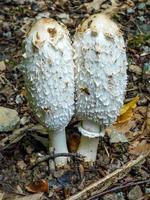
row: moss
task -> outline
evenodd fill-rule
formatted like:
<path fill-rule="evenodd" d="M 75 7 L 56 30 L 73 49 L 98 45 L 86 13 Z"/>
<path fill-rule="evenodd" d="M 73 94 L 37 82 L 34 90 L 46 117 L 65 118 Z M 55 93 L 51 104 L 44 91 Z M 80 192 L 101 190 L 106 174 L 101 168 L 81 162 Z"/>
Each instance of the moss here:
<path fill-rule="evenodd" d="M 129 37 L 128 40 L 128 46 L 132 48 L 141 47 L 139 46 L 143 45 L 148 42 L 149 39 L 150 41 L 150 34 L 149 33 L 147 34 L 139 34 L 133 37 Z"/>

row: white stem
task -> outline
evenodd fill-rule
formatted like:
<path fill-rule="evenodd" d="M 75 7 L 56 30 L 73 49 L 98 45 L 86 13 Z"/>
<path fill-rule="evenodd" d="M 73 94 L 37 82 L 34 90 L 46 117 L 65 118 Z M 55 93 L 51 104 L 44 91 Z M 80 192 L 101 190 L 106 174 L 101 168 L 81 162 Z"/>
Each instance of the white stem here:
<path fill-rule="evenodd" d="M 81 155 L 85 156 L 85 162 L 95 162 L 96 160 L 97 151 L 98 147 L 99 140 L 99 136 L 104 136 L 104 133 L 100 125 L 90 120 L 84 120 L 80 126 L 78 128 L 82 135 L 81 137 L 80 144 L 78 149 L 78 153 L 83 154 Z"/>
<path fill-rule="evenodd" d="M 54 131 L 49 133 L 49 138 L 50 142 L 49 144 L 49 148 L 52 147 L 54 148 L 54 153 L 68 153 L 68 151 L 66 141 L 66 137 L 65 128 L 60 130 Z M 55 157 L 55 162 L 57 167 L 61 167 L 66 165 L 67 163 L 67 159 L 69 158 L 65 157 L 57 157 L 56 159 Z"/>
<path fill-rule="evenodd" d="M 85 156 L 84 160 L 86 161 L 84 162 L 94 162 L 96 161 L 97 149 L 98 149 L 99 137 L 94 138 L 90 138 L 82 135 L 81 137 L 80 144 L 78 149 L 78 153 L 79 153 L 84 156 Z"/>

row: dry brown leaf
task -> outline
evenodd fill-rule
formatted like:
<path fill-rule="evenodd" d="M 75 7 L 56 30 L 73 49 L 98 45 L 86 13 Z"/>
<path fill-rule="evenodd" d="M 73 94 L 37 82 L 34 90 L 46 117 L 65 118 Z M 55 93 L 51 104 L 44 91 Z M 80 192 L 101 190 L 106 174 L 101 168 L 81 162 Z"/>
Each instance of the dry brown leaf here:
<path fill-rule="evenodd" d="M 125 133 L 129 132 L 131 128 L 132 128 L 132 129 L 136 127 L 136 122 L 131 120 L 129 121 L 127 121 L 123 123 L 117 123 L 113 125 L 115 126 L 113 126 L 116 131 L 118 132 Z"/>
<path fill-rule="evenodd" d="M 4 61 L 0 61 L 0 71 L 5 71 L 6 70 L 6 66 Z"/>
<path fill-rule="evenodd" d="M 82 164 L 80 164 L 79 167 L 80 179 L 81 180 L 83 180 L 84 176 L 84 168 Z"/>
<path fill-rule="evenodd" d="M 125 11 L 123 10 L 127 10 L 128 7 L 130 7 L 126 1 L 122 3 L 119 2 L 121 1 L 115 0 L 111 0 L 112 5 L 108 8 L 106 10 L 105 9 L 103 13 L 109 16 L 113 16 L 119 13 L 120 12 Z"/>
<path fill-rule="evenodd" d="M 4 194 L 5 193 L 1 193 L 0 191 L 0 200 L 3 200 Z"/>
<path fill-rule="evenodd" d="M 29 185 L 26 186 L 26 190 L 29 192 L 36 193 L 41 192 L 48 193 L 49 188 L 48 187 L 48 181 L 46 180 L 42 180 L 44 179 L 37 181 L 29 184 Z"/>
<path fill-rule="evenodd" d="M 25 87 L 22 87 L 20 95 L 23 96 L 25 96 L 26 98 L 27 94 L 27 89 L 26 91 Z"/>
<path fill-rule="evenodd" d="M 144 109 L 140 107 L 140 110 L 136 109 L 136 114 L 135 111 L 136 105 L 139 98 L 140 97 L 135 97 L 135 98 L 130 101 L 130 102 L 126 104 L 122 107 L 120 112 L 121 114 L 118 118 L 116 122 L 110 127 L 106 129 L 107 134 L 110 136 L 115 129 L 116 134 L 117 133 L 126 134 L 126 136 L 128 139 L 129 140 L 133 140 L 133 137 L 136 135 L 142 134 L 144 130 L 141 127 L 140 130 L 137 126 L 137 121 L 139 124 L 139 121 L 141 125 L 144 124 L 144 119 L 143 114 L 139 113 L 142 111 L 142 113 L 145 112 L 145 107 Z"/>
<path fill-rule="evenodd" d="M 129 146 L 129 153 L 136 155 L 140 155 L 143 154 L 150 152 L 150 143 L 146 143 L 148 142 L 145 140 L 144 140 L 140 142 L 139 141 L 135 141 L 134 143 Z"/>
<path fill-rule="evenodd" d="M 134 109 L 135 113 L 139 113 L 144 116 L 146 115 L 147 110 L 147 106 L 139 106 Z"/>
<path fill-rule="evenodd" d="M 43 194 L 41 193 L 37 193 L 39 194 L 28 195 L 24 197 L 17 197 L 14 199 L 12 200 L 42 200 L 42 198 Z"/>
<path fill-rule="evenodd" d="M 80 135 L 76 133 L 73 133 L 68 136 L 69 138 L 67 140 L 68 144 L 68 148 L 70 152 L 77 152 L 77 150 L 79 146 L 80 142 Z"/>
<path fill-rule="evenodd" d="M 123 134 L 131 132 L 130 131 L 130 129 L 134 129 L 136 126 L 136 122 L 131 120 L 129 121 L 127 121 L 123 123 L 116 123 L 110 127 L 106 128 L 106 133 L 108 134 L 109 138 L 111 134 L 114 129 L 115 129 L 115 132 L 122 133 Z M 132 134 L 133 136 L 133 133 Z"/>
<path fill-rule="evenodd" d="M 146 130 L 147 134 L 150 134 L 150 104 L 147 109 L 147 113 L 146 126 Z"/>

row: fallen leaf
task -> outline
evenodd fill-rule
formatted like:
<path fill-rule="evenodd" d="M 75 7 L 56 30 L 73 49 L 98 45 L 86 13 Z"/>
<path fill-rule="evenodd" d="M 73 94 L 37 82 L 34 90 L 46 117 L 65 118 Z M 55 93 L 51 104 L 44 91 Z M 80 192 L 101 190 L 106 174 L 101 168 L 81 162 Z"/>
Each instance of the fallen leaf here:
<path fill-rule="evenodd" d="M 132 99 L 129 103 L 123 105 L 123 106 L 120 111 L 120 115 L 122 115 L 128 111 L 128 110 L 133 109 L 135 108 L 137 103 L 139 99 L 139 98 L 137 95 L 136 97 Z"/>
<path fill-rule="evenodd" d="M 73 133 L 69 135 L 67 140 L 68 142 L 68 148 L 70 152 L 77 152 L 78 146 L 79 148 L 80 140 L 80 135 L 79 134 L 74 132 L 75 133 Z"/>
<path fill-rule="evenodd" d="M 26 169 L 26 165 L 24 161 L 23 160 L 19 160 L 18 162 L 17 160 L 17 168 L 21 170 L 22 170 Z"/>
<path fill-rule="evenodd" d="M 114 129 L 117 129 L 115 130 L 122 133 L 126 133 L 130 131 L 130 130 L 135 128 L 136 126 L 136 122 L 134 120 L 131 120 L 127 121 L 123 123 L 118 123 L 114 124 L 113 128 L 114 126 Z"/>
<path fill-rule="evenodd" d="M 128 120 L 130 121 L 127 121 L 123 123 L 116 123 L 113 125 L 107 128 L 106 127 L 106 132 L 108 135 L 110 137 L 113 131 L 114 130 L 119 133 L 125 134 L 126 133 L 130 132 L 130 130 L 135 128 L 136 126 L 136 122 L 132 120 Z"/>
<path fill-rule="evenodd" d="M 147 113 L 146 126 L 146 130 L 147 134 L 150 134 L 150 104 L 147 109 Z"/>
<path fill-rule="evenodd" d="M 1 193 L 0 191 L 0 200 L 3 200 L 4 194 L 5 193 Z"/>
<path fill-rule="evenodd" d="M 28 192 L 35 193 L 41 192 L 48 193 L 49 188 L 48 187 L 48 181 L 46 180 L 42 180 L 44 179 L 37 181 L 29 184 L 29 185 L 26 186 L 26 189 Z"/>
<path fill-rule="evenodd" d="M 120 133 L 116 132 L 115 128 L 113 132 L 112 130 L 112 133 L 110 137 L 110 143 L 119 143 L 119 142 L 123 143 L 127 143 L 128 141 L 125 135 L 125 134 Z"/>
<path fill-rule="evenodd" d="M 36 194 L 28 195 L 24 197 L 17 197 L 12 200 L 42 200 L 42 198 L 43 194 L 41 193 Z"/>
<path fill-rule="evenodd" d="M 105 2 L 105 0 L 93 0 L 93 1 L 88 3 L 84 3 L 83 6 L 86 7 L 87 11 L 89 12 L 93 10 L 99 10 L 99 9 L 103 2 Z"/>
<path fill-rule="evenodd" d="M 120 115 L 117 119 L 117 123 L 125 123 L 127 121 L 131 120 L 133 117 L 133 111 L 134 110 L 131 109 L 127 110 L 124 114 Z"/>
<path fill-rule="evenodd" d="M 135 113 L 139 113 L 145 117 L 147 110 L 147 106 L 139 106 L 134 109 Z"/>
<path fill-rule="evenodd" d="M 117 119 L 117 123 L 123 123 L 132 119 L 133 115 L 133 109 L 136 108 L 138 100 L 139 100 L 139 98 L 137 95 L 135 98 L 128 103 L 124 105 L 123 106 L 120 111 L 120 115 Z"/>
<path fill-rule="evenodd" d="M 136 108 L 136 106 L 137 102 L 139 98 L 138 96 L 136 97 L 128 103 L 124 105 L 123 106 L 121 109 L 120 113 L 121 113 L 119 117 L 117 119 L 116 123 L 115 123 L 111 126 L 106 129 L 106 131 L 110 138 L 112 137 L 111 135 L 113 134 L 114 136 L 114 132 L 117 134 L 125 134 L 125 136 L 126 136 L 128 141 L 133 140 L 133 138 L 135 135 L 139 135 L 139 134 L 143 133 L 142 125 L 144 122 L 144 117 L 146 110 L 145 106 L 144 109 L 142 106 L 138 108 Z M 117 141 L 119 140 L 121 143 L 121 141 L 125 141 L 125 137 L 123 140 L 122 137 L 122 135 L 118 135 L 119 138 L 118 137 Z M 141 125 L 140 130 L 139 128 L 139 124 Z M 120 138 L 121 136 L 121 139 L 118 139 Z M 137 125 L 138 123 L 138 127 Z M 115 140 L 116 142 L 116 139 Z"/>
<path fill-rule="evenodd" d="M 80 164 L 79 167 L 80 178 L 81 182 L 84 178 L 84 168 L 82 164 Z"/>
<path fill-rule="evenodd" d="M 26 91 L 25 87 L 22 87 L 20 95 L 26 97 L 27 95 L 27 89 Z"/>
<path fill-rule="evenodd" d="M 136 155 L 139 155 L 150 152 L 150 143 L 146 143 L 148 142 L 146 140 L 142 140 L 140 143 L 140 141 L 136 141 L 129 146 L 129 153 Z"/>
<path fill-rule="evenodd" d="M 6 66 L 4 61 L 0 61 L 0 71 L 5 71 L 6 70 Z"/>

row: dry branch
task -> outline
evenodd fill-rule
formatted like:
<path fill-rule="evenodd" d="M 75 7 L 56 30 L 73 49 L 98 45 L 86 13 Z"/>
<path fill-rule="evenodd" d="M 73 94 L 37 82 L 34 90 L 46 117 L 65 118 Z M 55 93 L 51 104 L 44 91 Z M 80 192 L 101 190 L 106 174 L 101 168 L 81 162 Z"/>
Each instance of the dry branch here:
<path fill-rule="evenodd" d="M 127 174 L 133 166 L 143 163 L 148 154 L 144 154 L 146 155 L 141 155 L 136 159 L 129 162 L 123 166 L 119 169 L 116 170 L 110 174 L 94 183 L 90 185 L 83 190 L 76 194 L 66 199 L 67 200 L 86 200 L 90 197 L 97 194 L 97 193 L 102 192 L 115 183 L 126 176 Z"/>
<path fill-rule="evenodd" d="M 12 134 L 9 135 L 0 141 L 0 147 L 2 150 L 6 149 L 11 145 L 18 142 L 25 136 L 27 131 L 36 131 L 41 133 L 45 135 L 47 134 L 46 130 L 40 125 L 28 124 L 30 125 L 27 125 L 19 129 L 14 130 Z"/>
<path fill-rule="evenodd" d="M 134 182 L 130 182 L 124 185 L 119 186 L 112 188 L 108 190 L 106 190 L 103 192 L 101 192 L 95 195 L 88 199 L 86 200 L 95 200 L 93 199 L 98 198 L 104 196 L 106 194 L 118 191 L 125 188 L 132 187 L 138 185 L 147 184 L 145 183 L 150 183 L 150 179 L 146 180 L 138 181 Z"/>

